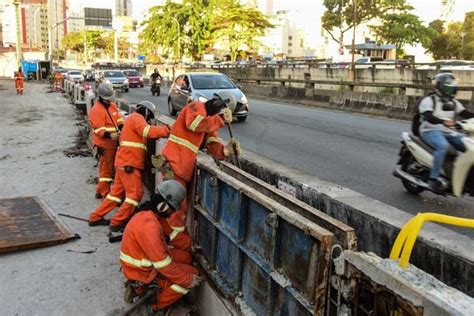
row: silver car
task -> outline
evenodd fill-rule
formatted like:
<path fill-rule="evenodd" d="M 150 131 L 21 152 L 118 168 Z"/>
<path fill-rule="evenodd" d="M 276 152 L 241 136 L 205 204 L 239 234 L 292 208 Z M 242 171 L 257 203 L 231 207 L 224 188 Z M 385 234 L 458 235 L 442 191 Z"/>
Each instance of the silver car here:
<path fill-rule="evenodd" d="M 129 92 L 129 82 L 127 78 L 123 72 L 119 70 L 104 70 L 99 72 L 97 77 L 96 80 L 96 88 L 101 82 L 110 83 L 113 87 L 115 89 L 119 89 L 125 92 Z"/>
<path fill-rule="evenodd" d="M 205 102 L 212 98 L 217 91 L 227 90 L 233 93 L 237 101 L 237 105 L 234 111 L 233 116 L 239 121 L 245 121 L 247 117 L 249 109 L 249 105 L 248 100 L 244 94 L 237 85 L 234 84 L 226 75 L 219 73 L 193 72 L 179 75 L 170 87 L 168 98 L 168 108 L 170 115 L 175 115 L 187 104 L 192 101 L 197 100 Z"/>
<path fill-rule="evenodd" d="M 68 70 L 67 73 L 66 78 L 70 80 L 71 81 L 78 83 L 82 82 L 84 78 L 83 77 L 82 73 L 78 70 Z"/>

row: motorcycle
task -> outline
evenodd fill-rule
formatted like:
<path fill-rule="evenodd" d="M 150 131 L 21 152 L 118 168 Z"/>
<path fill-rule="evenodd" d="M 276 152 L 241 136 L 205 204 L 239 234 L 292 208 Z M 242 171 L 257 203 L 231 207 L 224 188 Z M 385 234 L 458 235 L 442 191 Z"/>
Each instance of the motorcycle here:
<path fill-rule="evenodd" d="M 439 194 L 460 197 L 464 194 L 474 196 L 474 118 L 460 121 L 456 124 L 455 128 L 467 135 L 462 139 L 466 149 L 466 152 L 457 152 L 451 145 L 445 159 L 441 174 L 445 181 L 441 191 L 431 189 L 428 183 L 429 177 L 433 162 L 433 155 L 434 149 L 427 144 L 419 137 L 407 132 L 402 132 L 402 146 L 399 153 L 400 158 L 397 163 L 401 167 L 394 170 L 393 175 L 401 180 L 403 185 L 407 191 L 413 194 L 418 194 L 426 190 Z"/>
<path fill-rule="evenodd" d="M 153 96 L 156 94 L 158 96 L 160 96 L 160 94 L 161 80 L 157 78 L 152 81 L 151 87 L 151 91 Z"/>

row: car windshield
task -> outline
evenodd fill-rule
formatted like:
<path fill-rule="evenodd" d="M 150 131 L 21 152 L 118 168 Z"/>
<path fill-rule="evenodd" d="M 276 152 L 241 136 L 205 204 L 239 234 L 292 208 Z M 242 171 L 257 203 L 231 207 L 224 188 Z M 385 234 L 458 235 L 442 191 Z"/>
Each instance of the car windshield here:
<path fill-rule="evenodd" d="M 69 73 L 72 75 L 80 75 L 82 74 L 78 71 L 70 71 Z"/>
<path fill-rule="evenodd" d="M 123 73 L 119 71 L 108 71 L 104 72 L 104 77 L 124 77 Z"/>
<path fill-rule="evenodd" d="M 192 75 L 191 80 L 194 88 L 199 90 L 210 89 L 232 89 L 236 87 L 226 76 L 220 75 L 209 75 Z"/>
<path fill-rule="evenodd" d="M 127 76 L 140 76 L 140 74 L 136 71 L 124 71 L 124 74 Z"/>

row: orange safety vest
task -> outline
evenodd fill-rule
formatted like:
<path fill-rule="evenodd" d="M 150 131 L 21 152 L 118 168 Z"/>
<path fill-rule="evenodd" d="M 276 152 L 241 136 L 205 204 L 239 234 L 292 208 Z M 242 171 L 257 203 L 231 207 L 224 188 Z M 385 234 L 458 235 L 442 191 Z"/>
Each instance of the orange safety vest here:
<path fill-rule="evenodd" d="M 167 126 L 151 126 L 147 123 L 142 115 L 136 112 L 128 117 L 122 130 L 119 141 L 119 147 L 116 155 L 115 164 L 116 167 L 121 167 L 130 166 L 141 170 L 144 168 L 147 146 L 147 138 L 156 138 L 167 137 L 169 133 L 169 130 Z"/>
<path fill-rule="evenodd" d="M 155 279 L 158 273 L 174 283 L 171 287 L 174 291 L 181 293 L 186 294 L 192 281 L 192 275 L 186 272 L 177 264 L 173 261 L 168 250 L 163 230 L 158 218 L 152 211 L 140 211 L 132 217 L 125 229 L 121 243 L 120 262 L 125 277 L 129 280 L 135 280 L 148 284 Z"/>
<path fill-rule="evenodd" d="M 119 132 L 118 127 L 124 124 L 124 119 L 120 113 L 118 108 L 116 104 L 112 102 L 107 109 L 100 101 L 96 101 L 96 102 L 89 112 L 89 121 L 92 128 L 93 134 L 92 138 L 93 144 L 99 147 L 106 149 L 114 149 L 118 147 L 118 141 L 110 139 L 105 137 L 105 132 L 112 133 Z"/>
<path fill-rule="evenodd" d="M 204 104 L 199 101 L 193 101 L 184 107 L 178 116 L 168 139 L 168 141 L 162 152 L 169 163 L 174 173 L 186 181 L 190 181 L 193 175 L 196 162 L 196 158 L 199 150 L 204 144 L 207 148 L 209 153 L 217 159 L 225 159 L 223 152 L 223 145 L 221 141 L 218 137 L 217 130 L 224 126 L 224 120 L 218 115 L 208 116 Z"/>

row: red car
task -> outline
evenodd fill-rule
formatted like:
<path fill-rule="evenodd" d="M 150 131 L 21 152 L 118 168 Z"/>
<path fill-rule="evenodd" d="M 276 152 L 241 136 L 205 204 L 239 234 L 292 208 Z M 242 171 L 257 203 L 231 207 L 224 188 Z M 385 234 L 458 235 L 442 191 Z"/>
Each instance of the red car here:
<path fill-rule="evenodd" d="M 129 82 L 129 86 L 132 87 L 144 87 L 144 83 L 142 75 L 137 71 L 135 70 L 125 70 L 123 72 L 127 78 Z"/>

